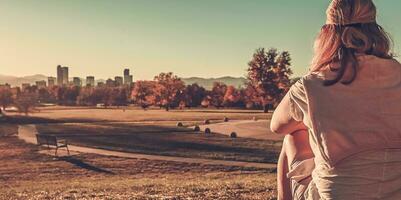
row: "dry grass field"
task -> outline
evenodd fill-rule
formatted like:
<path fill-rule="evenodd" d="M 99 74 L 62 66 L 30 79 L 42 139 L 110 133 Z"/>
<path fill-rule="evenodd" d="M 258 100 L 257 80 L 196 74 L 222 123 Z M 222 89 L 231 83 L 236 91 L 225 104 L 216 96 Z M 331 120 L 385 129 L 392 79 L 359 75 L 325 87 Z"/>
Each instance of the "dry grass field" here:
<path fill-rule="evenodd" d="M 191 157 L 262 162 L 274 162 L 280 142 L 241 138 L 232 139 L 223 135 L 215 134 L 208 136 L 190 131 L 185 128 L 176 128 L 175 123 L 180 120 L 186 125 L 193 125 L 207 119 L 219 121 L 225 116 L 231 119 L 249 119 L 255 116 L 266 119 L 270 116 L 262 113 L 236 110 L 207 110 L 171 111 L 126 109 L 125 113 L 121 109 L 45 108 L 27 117 L 11 116 L 8 122 L 0 122 L 0 199 L 200 199 L 276 199 L 275 173 L 271 170 L 252 168 L 208 165 L 139 159 L 122 158 L 83 153 L 68 157 L 56 157 L 38 153 L 39 147 L 21 142 L 15 135 L 18 123 L 36 123 L 40 132 L 57 134 L 68 139 L 75 144 L 142 153 Z"/>
<path fill-rule="evenodd" d="M 135 122 L 156 122 L 161 121 L 166 122 L 170 121 L 197 122 L 201 122 L 206 119 L 209 119 L 213 122 L 221 122 L 225 116 L 233 120 L 248 120 L 256 117 L 259 119 L 270 119 L 271 113 L 266 114 L 258 110 L 223 109 L 190 109 L 165 111 L 165 110 L 156 108 L 145 110 L 136 107 L 120 108 L 110 108 L 106 109 L 102 108 L 74 107 L 69 107 L 55 106 L 53 107 L 41 107 L 34 112 L 29 114 L 32 117 L 39 119 L 46 119 L 58 122 Z"/>

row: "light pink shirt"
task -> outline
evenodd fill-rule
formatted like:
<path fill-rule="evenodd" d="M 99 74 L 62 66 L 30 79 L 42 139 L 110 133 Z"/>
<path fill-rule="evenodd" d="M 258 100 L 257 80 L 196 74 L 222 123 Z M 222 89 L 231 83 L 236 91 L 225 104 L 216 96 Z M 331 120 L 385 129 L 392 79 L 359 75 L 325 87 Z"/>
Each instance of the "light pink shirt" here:
<path fill-rule="evenodd" d="M 292 86 L 289 92 L 291 107 L 291 113 L 295 120 L 299 121 L 303 121 L 310 130 L 310 142 L 317 161 L 333 166 L 341 160 L 357 153 L 364 151 L 376 149 L 382 149 L 401 148 L 401 64 L 397 61 L 393 59 L 383 59 L 373 56 L 368 55 L 358 56 L 359 66 L 356 80 L 349 85 L 338 83 L 332 86 L 323 86 L 322 81 L 333 77 L 333 72 L 318 73 L 306 75 Z"/>

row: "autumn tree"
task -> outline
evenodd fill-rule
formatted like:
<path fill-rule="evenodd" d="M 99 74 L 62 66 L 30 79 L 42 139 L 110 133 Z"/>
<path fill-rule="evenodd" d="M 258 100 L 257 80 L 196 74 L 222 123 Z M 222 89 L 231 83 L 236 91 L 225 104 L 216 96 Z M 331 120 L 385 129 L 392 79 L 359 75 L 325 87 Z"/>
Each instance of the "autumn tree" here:
<path fill-rule="evenodd" d="M 102 88 L 98 88 L 94 91 L 96 91 L 96 95 L 100 97 L 100 103 L 103 104 L 103 107 L 106 108 L 114 104 L 115 100 L 112 93 L 113 91 L 112 87 L 100 87 Z"/>
<path fill-rule="evenodd" d="M 245 88 L 240 92 L 242 92 L 243 100 L 245 104 L 245 107 L 249 109 L 254 108 L 261 107 L 257 91 L 256 90 L 251 84 L 247 84 Z"/>
<path fill-rule="evenodd" d="M 197 107 L 201 105 L 202 101 L 206 96 L 206 89 L 202 87 L 195 83 L 194 84 L 188 85 L 185 88 L 183 94 L 182 100 L 188 108 L 189 107 Z"/>
<path fill-rule="evenodd" d="M 114 97 L 114 105 L 118 106 L 117 107 L 121 106 L 125 106 L 128 105 L 128 88 L 122 87 L 117 87 L 119 88 L 114 88 L 112 94 Z"/>
<path fill-rule="evenodd" d="M 179 78 L 171 72 L 167 73 L 161 73 L 153 79 L 156 82 L 155 95 L 160 98 L 158 104 L 164 107 L 165 107 L 166 111 L 169 111 L 170 107 L 174 104 L 172 103 L 179 103 L 178 98 L 183 91 L 185 87 L 184 82 Z"/>
<path fill-rule="evenodd" d="M 154 92 L 156 87 L 156 82 L 154 81 L 137 81 L 134 86 L 131 92 L 131 98 L 133 102 L 139 105 L 143 108 L 145 109 L 151 105 L 154 105 L 156 100 Z"/>
<path fill-rule="evenodd" d="M 264 112 L 268 112 L 269 105 L 276 105 L 282 98 L 285 93 L 288 89 L 290 85 L 290 76 L 292 72 L 290 68 L 291 65 L 290 60 L 291 62 L 290 54 L 285 51 L 280 53 L 274 48 L 270 49 L 266 52 L 264 48 L 259 48 L 254 52 L 252 59 L 248 64 L 248 73 L 247 77 L 249 86 L 255 90 L 255 97 L 263 107 Z"/>
<path fill-rule="evenodd" d="M 37 90 L 38 98 L 39 102 L 43 103 L 44 102 L 48 103 L 52 103 L 56 102 L 56 100 L 55 96 L 52 95 L 51 90 L 50 88 L 40 88 Z"/>
<path fill-rule="evenodd" d="M 77 101 L 77 97 L 79 96 L 80 92 L 80 87 L 74 86 L 69 87 L 63 86 L 56 88 L 56 95 L 58 103 L 62 105 L 75 105 Z"/>
<path fill-rule="evenodd" d="M 5 109 L 5 108 L 12 104 L 14 100 L 13 98 L 13 94 L 9 88 L 0 88 L 0 105 L 3 109 L 4 111 Z"/>
<path fill-rule="evenodd" d="M 18 93 L 16 100 L 15 99 L 15 104 L 19 112 L 24 113 L 26 114 L 24 115 L 28 115 L 28 114 L 31 110 L 37 106 L 38 102 L 38 97 L 36 92 L 25 91 Z"/>
<path fill-rule="evenodd" d="M 233 86 L 229 85 L 231 86 L 228 86 L 224 95 L 223 100 L 223 105 L 227 107 L 234 107 L 241 99 L 241 95 L 240 90 L 238 90 Z"/>
<path fill-rule="evenodd" d="M 77 105 L 90 106 L 96 105 L 98 103 L 92 99 L 95 88 L 91 87 L 82 87 L 80 91 L 79 97 L 78 95 L 76 102 L 77 100 Z"/>
<path fill-rule="evenodd" d="M 226 85 L 223 83 L 219 82 L 215 82 L 211 91 L 210 92 L 211 104 L 217 108 L 219 108 L 223 106 L 224 101 L 224 97 L 226 93 L 227 89 L 227 85 Z"/>

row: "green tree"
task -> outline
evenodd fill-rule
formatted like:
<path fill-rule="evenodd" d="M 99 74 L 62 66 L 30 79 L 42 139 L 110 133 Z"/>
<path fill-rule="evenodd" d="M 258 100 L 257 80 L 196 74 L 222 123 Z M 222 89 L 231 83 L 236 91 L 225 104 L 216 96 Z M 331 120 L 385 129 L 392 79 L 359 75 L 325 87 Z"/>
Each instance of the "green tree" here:
<path fill-rule="evenodd" d="M 280 102 L 285 93 L 290 87 L 290 76 L 292 72 L 290 68 L 291 66 L 291 61 L 290 54 L 285 51 L 280 53 L 274 48 L 270 49 L 266 52 L 264 48 L 259 48 L 254 52 L 252 59 L 248 64 L 247 76 L 248 80 L 248 85 L 255 90 L 254 96 L 255 95 L 254 99 L 258 99 L 259 102 L 263 107 L 264 112 L 268 112 L 269 106 L 276 105 Z"/>

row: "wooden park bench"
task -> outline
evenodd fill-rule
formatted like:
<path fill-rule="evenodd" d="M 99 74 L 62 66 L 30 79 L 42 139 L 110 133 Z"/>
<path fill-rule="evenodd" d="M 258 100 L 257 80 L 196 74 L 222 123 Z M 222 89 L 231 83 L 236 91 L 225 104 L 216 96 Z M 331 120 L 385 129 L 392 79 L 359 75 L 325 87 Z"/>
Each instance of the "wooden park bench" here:
<path fill-rule="evenodd" d="M 69 152 L 67 140 L 63 139 L 61 140 L 56 137 L 57 136 L 42 134 L 36 134 L 37 143 L 39 146 L 46 145 L 49 149 L 51 145 L 52 146 L 56 148 L 55 152 L 55 156 L 57 156 L 57 152 L 59 148 L 66 148 L 67 150 L 69 156 L 70 154 L 70 152 Z"/>

